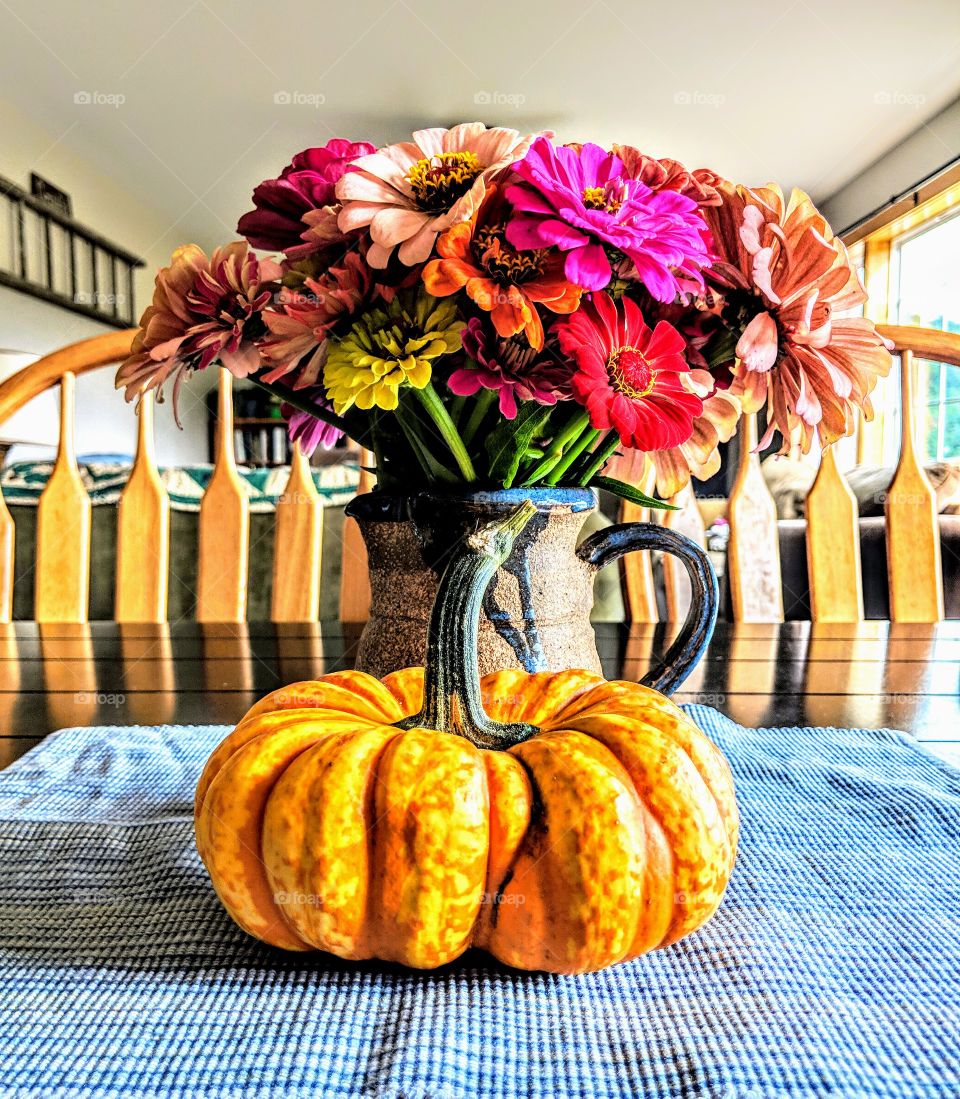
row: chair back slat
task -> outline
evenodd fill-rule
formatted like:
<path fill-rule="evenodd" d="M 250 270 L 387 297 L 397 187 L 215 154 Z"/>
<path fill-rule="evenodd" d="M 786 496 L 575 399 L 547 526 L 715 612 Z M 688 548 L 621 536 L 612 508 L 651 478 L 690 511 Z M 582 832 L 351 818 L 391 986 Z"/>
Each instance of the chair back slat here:
<path fill-rule="evenodd" d="M 91 522 L 91 502 L 82 481 L 77 464 L 75 442 L 75 376 L 68 372 L 63 374 L 60 383 L 61 402 L 59 448 L 54 468 L 39 500 L 37 519 L 35 593 L 35 619 L 42 623 L 65 622 L 83 623 L 88 619 Z"/>
<path fill-rule="evenodd" d="M 369 617 L 371 597 L 366 548 L 359 527 L 354 519 L 347 517 L 344 522 L 342 542 L 342 567 L 340 597 L 340 617 L 343 622 L 354 624 L 366 622 Z M 361 468 L 357 494 L 373 491 L 374 483 L 373 475 L 365 468 L 373 465 L 373 455 L 365 450 L 361 452 Z"/>
<path fill-rule="evenodd" d="M 679 510 L 658 512 L 662 525 L 690 538 L 702 548 L 706 550 L 706 530 L 702 514 L 697 504 L 692 484 L 688 482 L 670 501 Z M 667 617 L 670 622 L 684 622 L 691 600 L 691 587 L 686 569 L 679 559 L 669 554 L 664 554 L 662 561 Z"/>
<path fill-rule="evenodd" d="M 15 571 L 15 524 L 0 490 L 0 623 L 8 623 L 12 621 L 13 601 L 13 591 Z"/>
<path fill-rule="evenodd" d="M 215 465 L 208 487 L 201 501 L 199 527 L 197 620 L 203 622 L 243 622 L 246 611 L 249 542 L 249 500 L 236 468 L 232 394 L 232 377 L 227 370 L 220 368 Z"/>
<path fill-rule="evenodd" d="M 757 452 L 757 423 L 755 414 L 743 417 L 739 439 L 739 461 L 735 483 L 729 501 L 730 534 L 727 565 L 734 620 L 744 622 L 777 622 L 783 620 L 783 604 L 776 506 L 763 475 Z"/>
<path fill-rule="evenodd" d="M 944 617 L 944 606 L 939 529 L 935 494 L 916 455 L 915 440 L 913 379 L 914 358 L 912 350 L 902 349 L 900 355 L 900 374 L 902 406 L 900 459 L 885 502 L 887 563 L 891 622 L 936 622 Z"/>
<path fill-rule="evenodd" d="M 154 398 L 152 393 L 143 394 L 139 407 L 136 457 L 118 507 L 115 614 L 116 621 L 122 623 L 142 622 L 159 623 L 167 619 L 170 527 L 170 502 L 156 465 L 154 442 Z"/>
<path fill-rule="evenodd" d="M 315 621 L 319 612 L 323 525 L 323 504 L 312 477 L 309 464 L 298 443 L 294 443 L 289 478 L 276 510 L 271 617 L 274 622 Z"/>
<path fill-rule="evenodd" d="M 628 621 L 632 623 L 656 623 L 659 619 L 651 552 L 633 552 L 621 558 L 622 577 Z M 631 501 L 623 500 L 619 512 L 620 522 L 650 522 L 650 509 Z M 649 496 L 655 488 L 656 473 L 652 463 L 647 460 L 638 487 Z"/>
<path fill-rule="evenodd" d="M 863 620 L 864 614 L 857 500 L 838 469 L 833 448 L 829 447 L 822 452 L 820 467 L 815 481 L 806 498 L 806 546 L 812 621 L 824 622 L 855 622 Z"/>

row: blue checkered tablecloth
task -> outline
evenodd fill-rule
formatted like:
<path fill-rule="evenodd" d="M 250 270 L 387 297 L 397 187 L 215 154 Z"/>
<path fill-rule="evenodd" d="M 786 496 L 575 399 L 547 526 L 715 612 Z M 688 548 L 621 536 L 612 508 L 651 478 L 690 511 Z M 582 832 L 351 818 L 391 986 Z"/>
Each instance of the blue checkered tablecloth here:
<path fill-rule="evenodd" d="M 440 971 L 422 974 L 376 964 L 346 964 L 322 955 L 286 957 L 236 930 L 217 902 L 192 844 L 191 800 L 196 777 L 224 728 L 89 728 L 59 732 L 0 775 L 0 1096 L 368 1096 L 376 1099 L 613 1096 L 763 1099 L 775 1096 L 960 1096 L 960 774 L 896 732 L 742 728 L 704 707 L 691 707 L 693 715 L 727 752 L 737 779 L 743 826 L 740 858 L 719 914 L 698 934 L 669 949 L 588 977 L 512 973 L 476 952 Z"/>

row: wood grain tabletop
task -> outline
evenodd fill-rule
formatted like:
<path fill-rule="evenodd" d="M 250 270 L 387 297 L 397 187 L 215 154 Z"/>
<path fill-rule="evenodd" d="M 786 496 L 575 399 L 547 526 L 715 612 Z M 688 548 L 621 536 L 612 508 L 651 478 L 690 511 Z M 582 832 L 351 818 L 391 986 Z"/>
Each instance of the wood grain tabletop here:
<path fill-rule="evenodd" d="M 338 622 L 219 624 L 121 625 L 106 622 L 60 625 L 19 622 L 0 627 L 0 767 L 9 763 L 56 729 L 82 725 L 235 723 L 258 697 L 277 687 L 352 665 L 360 628 Z M 745 725 L 802 725 L 901 729 L 960 766 L 960 621 L 929 626 L 872 621 L 853 625 L 769 624 L 719 624 L 704 659 L 675 696 L 678 701 L 707 703 Z M 639 679 L 671 640 L 675 629 L 668 625 L 596 625 L 597 641 L 607 678 Z"/>

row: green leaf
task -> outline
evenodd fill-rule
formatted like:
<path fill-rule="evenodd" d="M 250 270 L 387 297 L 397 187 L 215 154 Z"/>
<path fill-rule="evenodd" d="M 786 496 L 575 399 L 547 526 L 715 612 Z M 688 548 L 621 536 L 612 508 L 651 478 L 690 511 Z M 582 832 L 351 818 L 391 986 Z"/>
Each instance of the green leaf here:
<path fill-rule="evenodd" d="M 617 479 L 604 476 L 595 476 L 590 483 L 590 487 L 602 488 L 617 496 L 645 507 L 664 510 L 679 510 L 676 506 L 661 500 L 653 498 L 627 483 Z"/>
<path fill-rule="evenodd" d="M 553 410 L 552 407 L 539 405 L 533 402 L 523 402 L 519 408 L 517 417 L 513 421 L 503 420 L 486 439 L 485 448 L 489 458 L 489 476 L 492 481 L 502 483 L 505 488 L 511 487 L 527 449 L 535 438 L 539 435 Z"/>

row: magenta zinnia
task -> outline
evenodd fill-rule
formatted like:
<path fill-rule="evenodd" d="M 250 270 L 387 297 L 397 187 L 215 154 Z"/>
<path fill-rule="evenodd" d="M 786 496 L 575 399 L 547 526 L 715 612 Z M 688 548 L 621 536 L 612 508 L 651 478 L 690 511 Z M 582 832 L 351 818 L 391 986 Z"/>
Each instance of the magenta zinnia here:
<path fill-rule="evenodd" d="M 299 443 L 301 452 L 309 458 L 320 445 L 325 449 L 331 449 L 344 434 L 340 429 L 308 412 L 283 402 L 281 406 L 281 413 L 287 423 L 288 433 L 291 442 Z M 317 386 L 315 389 L 302 391 L 299 395 L 300 399 L 312 400 L 321 411 L 332 412 L 332 406 L 325 398 L 322 387 Z"/>
<path fill-rule="evenodd" d="M 656 300 L 671 301 L 681 289 L 678 274 L 702 285 L 701 269 L 709 262 L 706 227 L 696 201 L 674 190 L 652 191 L 644 182 L 628 178 L 621 159 L 589 142 L 579 148 L 557 147 L 541 136 L 515 169 L 523 182 L 509 188 L 507 195 L 518 214 L 507 226 L 507 239 L 520 250 L 556 247 L 566 253 L 565 274 L 570 281 L 590 291 L 606 288 L 613 275 L 608 250 L 619 251 L 633 263 L 638 279 Z"/>
<path fill-rule="evenodd" d="M 684 357 L 685 342 L 675 328 L 663 320 L 652 330 L 646 325 L 640 307 L 626 297 L 616 304 L 606 293 L 598 293 L 573 316 L 555 325 L 561 349 L 575 360 L 577 367 L 571 381 L 574 398 L 588 410 L 592 427 L 602 430 L 615 429 L 624 444 L 644 451 L 674 448 L 691 437 L 694 419 L 702 413 L 703 401 L 683 383 L 682 376 L 690 370 Z"/>
<path fill-rule="evenodd" d="M 262 312 L 273 297 L 281 271 L 278 265 L 269 260 L 259 261 L 242 241 L 217 249 L 209 259 L 196 244 L 176 249 L 170 266 L 159 271 L 152 304 L 144 311 L 130 357 L 121 365 L 116 377 L 116 387 L 124 388 L 127 401 L 155 388 L 161 401 L 164 382 L 174 377 L 174 410 L 176 415 L 176 397 L 185 375 L 219 362 L 237 377 L 245 377 L 257 370 L 261 362 L 257 342 L 264 332 Z"/>

